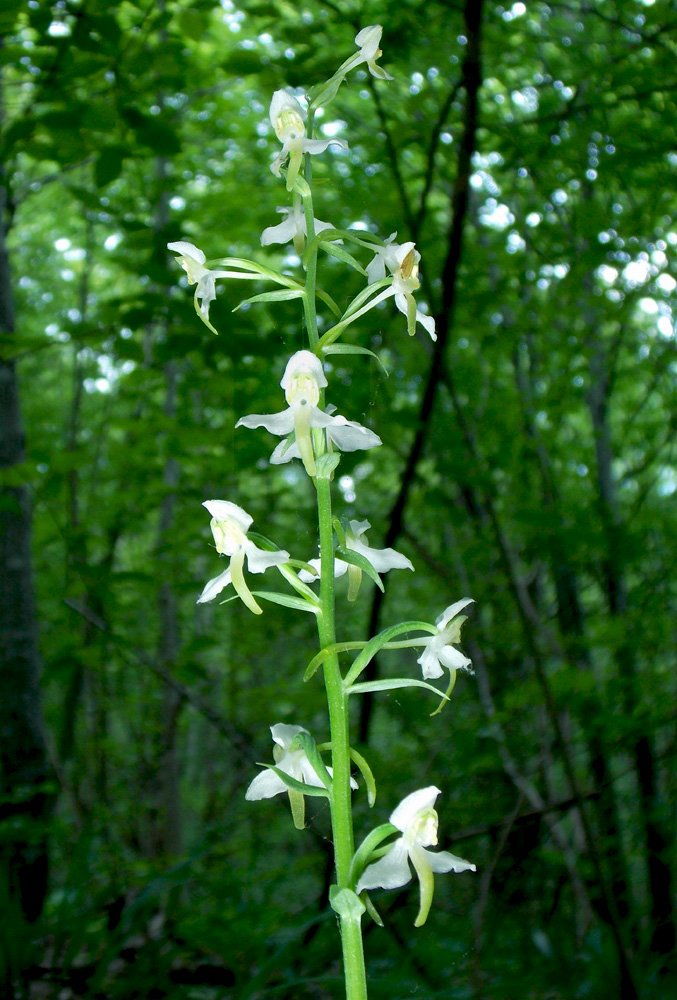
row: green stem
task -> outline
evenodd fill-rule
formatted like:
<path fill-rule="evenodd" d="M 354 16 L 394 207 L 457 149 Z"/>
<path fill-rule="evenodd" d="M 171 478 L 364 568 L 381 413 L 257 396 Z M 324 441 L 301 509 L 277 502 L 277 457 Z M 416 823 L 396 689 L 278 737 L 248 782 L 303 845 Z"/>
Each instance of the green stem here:
<path fill-rule="evenodd" d="M 342 946 L 347 1000 L 367 1000 L 367 988 L 364 958 L 361 923 L 360 918 L 341 917 Z"/>
<path fill-rule="evenodd" d="M 315 350 L 319 340 L 319 336 L 317 328 L 316 311 L 317 246 L 317 244 L 310 254 L 306 266 L 306 295 L 304 299 L 304 309 L 311 350 Z M 312 193 L 302 197 L 306 226 L 306 232 L 308 243 L 312 243 L 315 237 Z M 310 156 L 306 156 L 307 161 Z"/>
<path fill-rule="evenodd" d="M 333 652 L 323 665 L 330 724 L 333 778 L 330 800 L 332 832 L 338 889 L 347 889 L 354 849 L 350 772 L 351 767 L 348 696 L 345 692 L 337 654 Z M 317 494 L 321 573 L 320 586 L 320 611 L 317 617 L 320 646 L 324 648 L 335 644 L 334 548 L 330 479 L 316 475 L 314 481 Z M 360 917 L 341 914 L 340 922 L 346 991 L 346 1000 L 368 1000 Z M 309 256 L 306 267 L 306 294 L 304 298 L 304 310 L 311 350 L 316 350 L 319 341 L 316 314 L 317 247 Z M 307 194 L 302 194 L 308 243 L 315 238 L 312 195 L 309 190 Z M 325 450 L 324 434 L 312 435 L 317 457 Z M 309 156 L 306 156 L 306 178 L 309 184 L 311 176 Z M 324 395 L 322 391 L 320 405 L 324 406 Z"/>

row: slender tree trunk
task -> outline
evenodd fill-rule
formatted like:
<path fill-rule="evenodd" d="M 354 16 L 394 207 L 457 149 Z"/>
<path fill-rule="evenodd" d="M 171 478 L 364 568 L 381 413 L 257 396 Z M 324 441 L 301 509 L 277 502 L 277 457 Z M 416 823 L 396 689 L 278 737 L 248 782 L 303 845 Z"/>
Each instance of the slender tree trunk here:
<path fill-rule="evenodd" d="M 12 469 L 25 461 L 24 435 L 20 416 L 19 391 L 15 364 L 11 357 L 0 357 L 0 668 L 2 672 L 2 692 L 0 699 L 0 907 L 6 908 L 3 920 L 6 936 L 0 932 L 0 960 L 4 963 L 5 996 L 12 997 L 12 964 L 21 962 L 21 954 L 8 955 L 5 946 L 21 941 L 21 920 L 35 921 L 41 913 L 47 887 L 48 870 L 47 825 L 54 794 L 44 739 L 39 686 L 38 635 L 31 566 L 31 513 L 27 488 L 19 474 L 12 476 Z M 13 304 L 8 256 L 6 246 L 6 188 L 0 171 L 0 333 L 8 340 L 14 329 Z"/>
<path fill-rule="evenodd" d="M 600 518 L 606 542 L 604 568 L 607 601 L 610 615 L 619 621 L 627 616 L 627 589 L 624 559 L 624 526 L 621 519 L 612 467 L 613 451 L 608 416 L 611 376 L 607 351 L 603 342 L 597 339 L 592 346 L 591 383 L 587 398 L 594 433 Z M 652 930 L 651 951 L 665 957 L 666 962 L 674 956 L 676 940 L 675 918 L 672 897 L 672 875 L 670 863 L 670 841 L 657 814 L 659 806 L 656 767 L 651 741 L 645 733 L 635 739 L 632 749 L 641 795 L 641 822 L 644 830 L 650 896 Z M 631 713 L 635 704 L 634 692 L 638 671 L 635 649 L 627 629 L 617 652 L 619 672 L 624 682 L 625 711 Z"/>

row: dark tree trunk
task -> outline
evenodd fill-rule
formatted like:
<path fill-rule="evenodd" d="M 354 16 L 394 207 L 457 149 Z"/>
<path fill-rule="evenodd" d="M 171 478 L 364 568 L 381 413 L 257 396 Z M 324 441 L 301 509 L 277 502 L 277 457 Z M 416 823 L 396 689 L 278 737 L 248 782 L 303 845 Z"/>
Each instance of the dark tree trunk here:
<path fill-rule="evenodd" d="M 6 912 L 3 922 L 12 932 L 1 940 L 17 956 L 21 921 L 35 921 L 41 913 L 47 887 L 48 865 L 46 825 L 54 795 L 44 740 L 38 679 L 39 663 L 37 628 L 32 579 L 30 535 L 31 519 L 28 490 L 12 470 L 26 459 L 15 363 L 5 350 L 0 357 L 0 668 L 2 672 L 2 694 L 0 704 L 0 901 Z M 13 307 L 5 233 L 6 190 L 0 173 L 0 332 L 7 343 L 13 331 Z M 5 996 L 10 996 L 14 960 L 5 953 Z"/>

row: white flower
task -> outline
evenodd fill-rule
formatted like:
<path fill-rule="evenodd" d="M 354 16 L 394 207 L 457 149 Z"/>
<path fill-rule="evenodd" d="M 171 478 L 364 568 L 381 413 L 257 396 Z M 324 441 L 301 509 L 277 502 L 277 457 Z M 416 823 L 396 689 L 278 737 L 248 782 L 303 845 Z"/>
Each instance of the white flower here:
<path fill-rule="evenodd" d="M 411 881 L 410 860 L 420 881 L 420 907 L 414 926 L 420 926 L 425 922 L 431 905 L 434 886 L 433 873 L 476 871 L 475 865 L 446 851 L 435 853 L 428 851 L 426 847 L 438 844 L 438 815 L 433 807 L 440 790 L 433 785 L 414 792 L 403 799 L 390 816 L 390 822 L 404 835 L 396 840 L 387 854 L 367 867 L 357 883 L 355 892 L 381 887 L 387 889 L 398 888 Z"/>
<path fill-rule="evenodd" d="M 321 389 L 326 387 L 327 383 L 320 360 L 311 351 L 303 350 L 296 353 L 290 358 L 281 381 L 289 407 L 285 410 L 274 414 L 254 414 L 240 418 L 235 426 L 254 428 L 263 426 L 272 433 L 282 436 L 294 434 L 294 440 L 288 439 L 277 447 L 271 457 L 272 464 L 281 464 L 300 456 L 309 475 L 314 476 L 316 471 L 311 428 L 324 428 L 330 441 L 341 451 L 350 451 L 375 447 L 382 443 L 378 436 L 366 428 L 339 415 L 334 416 L 318 408 Z"/>
<path fill-rule="evenodd" d="M 461 610 L 469 604 L 474 602 L 473 599 L 463 598 L 450 606 L 436 619 L 437 634 L 423 640 L 425 649 L 417 661 L 422 667 L 423 677 L 427 679 L 434 679 L 440 677 L 444 673 L 443 666 L 453 672 L 460 669 L 470 671 L 471 665 L 471 660 L 465 656 L 451 644 L 460 642 L 460 635 L 461 627 L 467 616 L 456 617 Z"/>
<path fill-rule="evenodd" d="M 325 151 L 331 142 L 347 149 L 347 143 L 343 140 L 332 137 L 323 140 L 306 138 L 304 120 L 305 113 L 297 99 L 283 90 L 278 90 L 273 95 L 270 107 L 270 120 L 278 138 L 283 144 L 282 149 L 271 165 L 271 170 L 276 176 L 280 176 L 280 168 L 286 157 L 290 156 L 286 186 L 288 191 L 292 190 L 301 165 L 303 153 L 317 154 Z"/>
<path fill-rule="evenodd" d="M 252 517 L 236 504 L 227 501 L 211 500 L 202 503 L 212 516 L 210 525 L 218 554 L 231 557 L 229 567 L 218 576 L 208 581 L 196 603 L 209 602 L 231 583 L 240 597 L 250 610 L 258 614 L 263 613 L 244 580 L 243 567 L 246 556 L 249 571 L 253 573 L 262 573 L 268 568 L 286 563 L 291 557 L 285 550 L 272 552 L 265 551 L 257 547 L 255 543 L 247 538 L 247 533 L 253 521 Z"/>
<path fill-rule="evenodd" d="M 421 323 L 433 340 L 437 340 L 434 318 L 418 310 L 412 293 L 419 288 L 418 267 L 420 255 L 412 241 L 401 245 L 393 242 L 396 234 L 392 234 L 384 247 L 374 247 L 375 256 L 366 269 L 369 283 L 371 284 L 386 277 L 386 266 L 393 276 L 392 285 L 372 301 L 372 305 L 394 294 L 396 307 L 406 316 L 409 334 L 414 335 L 416 322 Z"/>
<path fill-rule="evenodd" d="M 364 28 L 356 35 L 355 42 L 360 48 L 359 52 L 344 63 L 339 71 L 343 77 L 349 71 L 366 62 L 370 73 L 375 77 L 385 80 L 393 80 L 392 76 L 379 66 L 376 65 L 376 60 L 383 54 L 379 46 L 383 29 L 381 25 L 372 25 Z"/>
<path fill-rule="evenodd" d="M 302 205 L 300 200 L 296 199 L 293 208 L 278 208 L 278 212 L 286 214 L 285 220 L 277 226 L 265 228 L 261 236 L 261 243 L 263 247 L 272 244 L 286 244 L 293 240 L 297 255 L 302 256 L 304 244 L 307 233 L 305 216 Z M 333 228 L 333 224 L 314 219 L 314 228 L 316 234 L 324 230 Z"/>
<path fill-rule="evenodd" d="M 370 547 L 365 532 L 371 528 L 370 522 L 366 520 L 362 521 L 351 520 L 346 531 L 346 548 L 358 553 L 367 559 L 379 574 L 396 568 L 409 569 L 414 571 L 414 567 L 407 557 L 391 548 L 375 549 Z M 334 564 L 334 577 L 341 577 L 348 571 L 350 582 L 349 599 L 354 600 L 357 596 L 363 570 L 336 557 Z M 300 571 L 299 576 L 303 582 L 310 583 L 320 578 L 320 559 L 310 559 L 309 564 L 317 570 L 317 575 L 312 575 L 304 569 Z"/>
<path fill-rule="evenodd" d="M 271 733 L 276 746 L 272 749 L 276 767 L 297 780 L 306 784 L 318 787 L 325 787 L 312 766 L 305 752 L 299 749 L 289 750 L 294 738 L 300 733 L 309 733 L 303 727 L 279 723 L 271 727 Z M 283 781 L 273 770 L 267 769 L 256 776 L 247 789 L 245 798 L 250 801 L 273 797 L 279 793 L 290 791 Z M 351 777 L 351 788 L 358 788 L 357 784 Z M 328 767 L 327 771 L 332 777 L 332 769 Z"/>
<path fill-rule="evenodd" d="M 210 303 L 216 298 L 215 285 L 215 279 L 219 277 L 229 277 L 229 272 L 218 270 L 214 270 L 204 267 L 206 258 L 204 252 L 187 241 L 178 241 L 167 244 L 167 248 L 171 251 L 178 254 L 176 258 L 187 274 L 189 284 L 196 284 L 195 297 L 196 306 L 202 319 L 212 332 L 217 332 L 209 321 L 209 311 Z"/>

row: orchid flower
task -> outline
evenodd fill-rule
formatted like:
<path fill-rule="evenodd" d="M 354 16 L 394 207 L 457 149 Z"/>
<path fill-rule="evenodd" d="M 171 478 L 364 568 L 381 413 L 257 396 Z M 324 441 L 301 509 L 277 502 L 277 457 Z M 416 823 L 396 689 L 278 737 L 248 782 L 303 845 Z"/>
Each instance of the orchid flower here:
<path fill-rule="evenodd" d="M 346 532 L 346 548 L 366 557 L 378 574 L 397 568 L 414 570 L 414 566 L 407 557 L 391 548 L 377 549 L 370 547 L 365 532 L 371 528 L 370 521 L 365 521 L 350 520 Z M 349 579 L 349 587 L 348 600 L 355 600 L 361 583 L 362 569 L 336 557 L 334 564 L 334 577 L 341 577 L 348 571 Z M 320 578 L 320 559 L 311 559 L 308 564 L 318 571 L 315 576 L 304 570 L 300 571 L 299 576 L 303 582 L 310 583 Z"/>
<path fill-rule="evenodd" d="M 301 733 L 309 733 L 301 726 L 279 723 L 271 727 L 271 733 L 275 744 L 273 752 L 276 767 L 297 780 L 316 787 L 325 787 L 312 765 L 302 749 L 291 749 L 294 738 Z M 271 769 L 266 769 L 256 776 L 246 791 L 245 798 L 250 801 L 268 798 L 289 790 L 282 779 Z M 351 777 L 351 787 L 357 789 L 357 783 Z M 332 777 L 332 769 L 327 767 L 328 774 Z"/>
<path fill-rule="evenodd" d="M 204 252 L 191 243 L 184 241 L 178 241 L 167 244 L 167 249 L 179 255 L 175 258 L 187 274 L 189 284 L 196 284 L 194 299 L 196 308 L 201 318 L 212 332 L 217 333 L 209 320 L 209 311 L 210 303 L 216 298 L 215 285 L 215 279 L 219 277 L 228 277 L 230 272 L 219 270 L 214 270 L 204 267 L 206 258 Z"/>
<path fill-rule="evenodd" d="M 407 884 L 412 878 L 409 862 L 413 865 L 420 883 L 420 905 L 415 924 L 418 928 L 425 923 L 431 906 L 434 888 L 433 873 L 476 871 L 475 865 L 446 851 L 434 853 L 425 849 L 438 843 L 438 816 L 433 804 L 441 791 L 433 785 L 414 792 L 403 799 L 390 816 L 390 823 L 402 832 L 402 836 L 393 843 L 388 853 L 365 869 L 356 886 L 355 892 L 377 888 L 394 889 Z"/>
<path fill-rule="evenodd" d="M 401 245 L 393 242 L 397 234 L 392 234 L 384 247 L 374 246 L 375 256 L 366 268 L 369 284 L 386 278 L 386 266 L 393 276 L 392 285 L 373 300 L 370 305 L 394 295 L 396 308 L 407 317 L 408 334 L 414 336 L 417 321 L 426 329 L 433 341 L 437 340 L 434 318 L 418 310 L 412 293 L 419 288 L 418 267 L 420 255 L 412 241 Z"/>
<path fill-rule="evenodd" d="M 317 154 L 325 151 L 331 142 L 347 149 L 347 143 L 343 140 L 333 137 L 325 139 L 310 139 L 305 136 L 304 111 L 297 99 L 284 90 L 277 90 L 273 95 L 270 107 L 270 120 L 278 138 L 283 144 L 282 149 L 271 165 L 271 170 L 276 176 L 280 176 L 280 168 L 286 157 L 290 156 L 286 186 L 288 191 L 292 190 L 300 169 L 303 153 Z"/>
<path fill-rule="evenodd" d="M 461 627 L 468 616 L 457 617 L 459 612 L 474 600 L 465 597 L 450 606 L 436 619 L 438 633 L 421 641 L 425 648 L 417 662 L 421 665 L 424 679 L 435 679 L 443 675 L 443 666 L 454 674 L 458 670 L 465 670 L 471 672 L 471 660 L 462 654 L 453 644 L 460 642 Z"/>
<path fill-rule="evenodd" d="M 323 788 L 324 784 L 311 763 L 305 751 L 294 744 L 295 738 L 302 733 L 308 734 L 308 730 L 299 726 L 279 723 L 271 727 L 271 733 L 274 741 L 273 754 L 276 767 L 296 780 L 310 786 Z M 252 801 L 273 797 L 282 792 L 288 792 L 294 824 L 298 830 L 305 827 L 305 803 L 304 794 L 287 786 L 281 777 L 270 768 L 266 768 L 253 779 L 244 795 L 247 800 Z M 357 789 L 357 782 L 351 778 L 350 782 L 351 788 Z M 332 768 L 326 767 L 328 774 L 332 777 Z"/>
<path fill-rule="evenodd" d="M 343 77 L 351 70 L 365 62 L 369 71 L 374 77 L 385 80 L 393 80 L 392 76 L 376 64 L 376 60 L 383 54 L 379 46 L 383 29 L 381 25 L 372 25 L 364 28 L 355 36 L 355 43 L 360 47 L 359 51 L 342 65 L 336 75 L 340 73 Z"/>
<path fill-rule="evenodd" d="M 254 519 L 237 505 L 228 501 L 210 500 L 202 503 L 212 516 L 210 524 L 217 552 L 230 557 L 229 567 L 218 576 L 208 581 L 196 603 L 205 603 L 211 601 L 227 586 L 232 583 L 238 595 L 252 612 L 261 614 L 262 610 L 251 593 L 245 581 L 243 573 L 244 560 L 246 555 L 248 570 L 253 573 L 262 573 L 270 567 L 281 565 L 289 561 L 291 555 L 283 550 L 272 552 L 262 550 L 252 541 L 247 538 L 247 533 Z"/>
<path fill-rule="evenodd" d="M 273 244 L 286 244 L 293 240 L 295 249 L 300 258 L 303 253 L 304 245 L 307 234 L 306 222 L 301 201 L 296 198 L 293 208 L 278 208 L 279 212 L 286 214 L 285 220 L 276 226 L 266 228 L 261 235 L 261 245 L 266 246 Z M 333 228 L 333 224 L 314 219 L 314 228 L 316 234 L 324 230 Z"/>
<path fill-rule="evenodd" d="M 271 457 L 271 464 L 281 464 L 289 461 L 294 457 L 300 457 L 309 475 L 315 476 L 316 470 L 311 428 L 324 428 L 330 441 L 341 451 L 351 451 L 375 447 L 382 443 L 378 436 L 366 428 L 339 415 L 334 416 L 318 408 L 321 390 L 328 385 L 320 360 L 311 351 L 303 350 L 294 354 L 287 364 L 281 383 L 289 406 L 286 410 L 272 414 L 255 414 L 241 417 L 235 426 L 244 426 L 250 428 L 264 427 L 272 433 L 279 435 L 293 435 L 275 449 Z"/>

